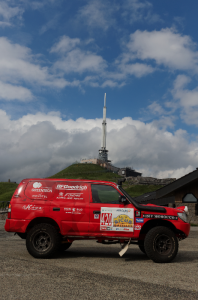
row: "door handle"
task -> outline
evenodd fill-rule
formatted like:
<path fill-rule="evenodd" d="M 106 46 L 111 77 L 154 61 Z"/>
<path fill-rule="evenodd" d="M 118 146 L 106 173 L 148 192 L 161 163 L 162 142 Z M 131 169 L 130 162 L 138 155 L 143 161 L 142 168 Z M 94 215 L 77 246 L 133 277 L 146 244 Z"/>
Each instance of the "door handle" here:
<path fill-rule="evenodd" d="M 59 207 L 55 207 L 54 206 L 53 211 L 60 211 L 60 208 Z"/>
<path fill-rule="evenodd" d="M 100 214 L 102 212 L 98 211 L 94 210 L 96 211 L 93 211 L 93 214 Z"/>

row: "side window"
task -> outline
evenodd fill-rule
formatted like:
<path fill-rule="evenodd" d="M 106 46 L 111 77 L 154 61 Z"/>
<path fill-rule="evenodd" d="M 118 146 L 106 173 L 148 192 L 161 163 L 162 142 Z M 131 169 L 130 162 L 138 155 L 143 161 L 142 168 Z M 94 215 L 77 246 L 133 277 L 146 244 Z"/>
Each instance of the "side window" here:
<path fill-rule="evenodd" d="M 192 194 L 187 194 L 183 197 L 182 202 L 185 203 L 197 203 L 197 198 Z"/>
<path fill-rule="evenodd" d="M 92 195 L 92 202 L 95 203 L 100 203 L 115 204 L 119 204 L 119 197 L 120 195 L 116 189 L 111 186 L 105 185 L 101 185 L 93 184 L 91 185 Z"/>

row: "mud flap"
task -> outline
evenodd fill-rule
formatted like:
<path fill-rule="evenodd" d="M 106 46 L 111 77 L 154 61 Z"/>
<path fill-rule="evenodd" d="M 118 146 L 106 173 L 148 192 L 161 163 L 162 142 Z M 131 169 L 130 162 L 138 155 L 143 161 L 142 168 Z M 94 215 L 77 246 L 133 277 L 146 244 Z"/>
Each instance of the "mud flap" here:
<path fill-rule="evenodd" d="M 123 246 L 121 251 L 119 253 L 120 257 L 121 257 L 125 254 L 128 249 L 129 245 L 131 241 L 131 238 L 130 238 L 128 243 L 124 246 Z"/>

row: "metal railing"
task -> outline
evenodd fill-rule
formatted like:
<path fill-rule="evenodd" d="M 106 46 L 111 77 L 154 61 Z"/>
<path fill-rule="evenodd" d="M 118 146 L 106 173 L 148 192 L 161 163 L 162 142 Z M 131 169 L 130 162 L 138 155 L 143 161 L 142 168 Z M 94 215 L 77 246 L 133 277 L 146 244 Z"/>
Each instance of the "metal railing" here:
<path fill-rule="evenodd" d="M 8 213 L 8 208 L 10 201 L 0 201 L 0 214 Z"/>

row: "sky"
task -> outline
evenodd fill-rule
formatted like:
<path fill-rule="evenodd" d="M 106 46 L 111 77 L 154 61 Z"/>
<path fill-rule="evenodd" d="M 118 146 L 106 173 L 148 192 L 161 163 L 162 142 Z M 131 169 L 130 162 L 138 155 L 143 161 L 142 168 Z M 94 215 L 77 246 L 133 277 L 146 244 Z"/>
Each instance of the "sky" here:
<path fill-rule="evenodd" d="M 107 147 L 112 164 L 118 167 L 131 167 L 147 176 L 158 178 L 178 178 L 198 168 L 198 37 L 197 32 L 198 20 L 197 16 L 198 1 L 173 1 L 113 0 L 44 0 L 40 1 L 20 0 L 0 1 L 0 181 L 20 181 L 25 178 L 50 176 L 60 171 L 76 161 L 86 158 L 96 158 L 101 145 L 102 114 L 104 101 L 104 92 L 107 96 Z"/>

